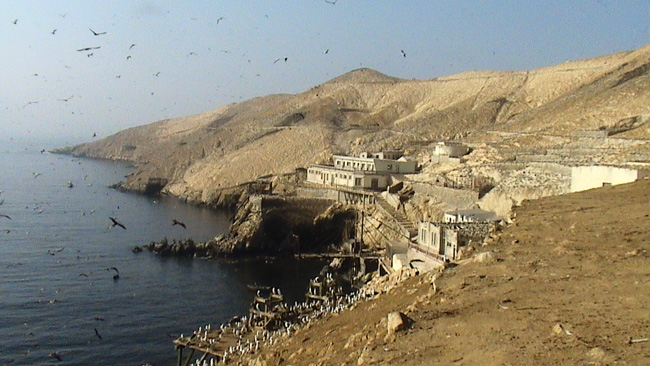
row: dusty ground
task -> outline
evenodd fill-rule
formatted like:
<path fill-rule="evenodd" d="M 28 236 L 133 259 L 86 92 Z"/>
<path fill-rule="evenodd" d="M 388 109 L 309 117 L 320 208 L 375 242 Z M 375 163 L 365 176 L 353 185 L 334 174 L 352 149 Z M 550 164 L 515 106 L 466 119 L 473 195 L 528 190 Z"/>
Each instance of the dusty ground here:
<path fill-rule="evenodd" d="M 253 365 L 504 365 L 650 365 L 650 342 L 629 343 L 630 339 L 650 338 L 650 179 L 629 184 L 525 202 L 516 212 L 514 223 L 503 230 L 496 239 L 476 251 L 493 253 L 493 260 L 468 263 L 449 268 L 437 275 L 435 290 L 431 284 L 432 273 L 410 278 L 387 293 L 336 315 L 331 315 L 283 341 L 273 349 L 265 349 L 250 360 Z M 392 311 L 401 311 L 415 321 L 411 328 L 386 339 L 386 315 Z"/>

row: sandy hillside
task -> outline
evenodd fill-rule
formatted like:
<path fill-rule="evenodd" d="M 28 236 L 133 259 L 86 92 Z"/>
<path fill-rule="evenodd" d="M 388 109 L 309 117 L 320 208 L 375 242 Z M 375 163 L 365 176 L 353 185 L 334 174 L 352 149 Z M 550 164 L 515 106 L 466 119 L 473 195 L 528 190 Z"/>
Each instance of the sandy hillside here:
<path fill-rule="evenodd" d="M 72 148 L 68 151 L 76 155 L 135 161 L 141 169 L 125 182 L 131 188 L 141 191 L 150 177 L 167 179 L 166 193 L 206 203 L 218 196 L 221 189 L 267 175 L 284 173 L 315 163 L 326 163 L 332 153 L 354 153 L 391 148 L 403 148 L 414 155 L 425 150 L 430 143 L 442 139 L 457 139 L 477 143 L 487 141 L 514 154 L 520 149 L 547 149 L 546 139 L 530 138 L 521 132 L 571 138 L 581 131 L 602 129 L 610 131 L 617 138 L 636 142 L 605 147 L 602 154 L 592 157 L 585 151 L 582 155 L 595 162 L 619 163 L 631 159 L 645 161 L 650 151 L 650 103 L 650 45 L 638 50 L 519 72 L 472 71 L 440 78 L 423 80 L 405 80 L 391 77 L 369 69 L 354 70 L 299 94 L 271 95 L 229 105 L 198 115 L 166 120 L 126 130 L 104 139 Z"/>
<path fill-rule="evenodd" d="M 503 365 L 650 365 L 650 342 L 642 341 L 650 337 L 650 198 L 650 179 L 629 184 L 527 202 L 517 209 L 515 221 L 485 246 L 477 247 L 487 261 L 465 263 L 438 274 L 421 274 L 395 286 L 390 279 L 383 279 L 375 288 L 389 291 L 375 299 L 360 303 L 354 309 L 331 315 L 288 339 L 284 338 L 277 347 L 251 356 L 250 365 Z M 401 311 L 414 321 L 410 328 L 387 338 L 386 316 L 391 311 Z"/>

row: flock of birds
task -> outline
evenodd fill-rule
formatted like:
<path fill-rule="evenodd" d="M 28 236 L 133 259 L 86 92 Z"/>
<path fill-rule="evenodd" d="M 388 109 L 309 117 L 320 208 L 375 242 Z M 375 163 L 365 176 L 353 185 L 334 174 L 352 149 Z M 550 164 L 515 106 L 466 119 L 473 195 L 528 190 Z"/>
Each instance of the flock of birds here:
<path fill-rule="evenodd" d="M 96 43 L 91 45 L 87 45 L 76 48 L 76 52 L 84 53 L 86 57 L 90 58 L 94 56 L 96 51 L 102 49 L 102 45 Z M 97 31 L 89 27 L 88 30 L 93 37 L 100 37 L 105 36 L 110 32 L 103 30 Z M 132 42 L 128 48 L 128 52 L 125 57 L 126 60 L 131 60 L 133 57 L 130 51 L 138 45 Z M 275 58 L 273 64 L 283 61 L 285 63 L 289 61 L 289 57 L 285 55 L 285 56 Z M 23 108 L 24 108 L 30 105 L 39 103 L 41 101 L 36 100 L 32 101 L 29 101 L 23 104 Z M 67 98 L 57 98 L 57 101 L 68 102 L 75 96 L 73 95 Z M 215 20 L 215 24 L 219 25 L 226 17 L 221 16 Z M 186 57 L 194 56 L 198 56 L 197 51 L 187 52 Z M 323 0 L 329 4 L 336 5 L 339 0 Z M 55 28 L 48 32 L 55 37 L 59 29 Z M 10 22 L 15 25 L 19 25 L 19 20 L 17 18 Z M 399 51 L 404 58 L 408 55 L 406 53 L 403 49 Z M 156 71 L 151 74 L 157 77 L 161 74 L 161 71 Z M 323 50 L 323 54 L 329 54 L 330 49 Z M 65 18 L 67 13 L 59 14 L 59 16 Z M 121 79 L 122 75 L 116 75 L 115 78 Z M 231 53 L 227 50 L 220 50 L 224 53 Z M 155 93 L 151 92 L 151 96 Z M 65 67 L 70 68 L 70 65 Z M 35 73 L 36 77 L 39 74 Z M 255 75 L 259 76 L 260 74 Z"/>
<path fill-rule="evenodd" d="M 110 224 L 109 228 L 118 227 L 124 230 L 128 228 L 115 217 L 109 215 Z M 55 256 L 64 251 L 67 247 L 64 246 L 60 247 L 47 249 L 47 255 Z M 118 268 L 114 266 L 104 269 L 107 271 L 113 271 L 112 279 L 117 282 L 120 278 L 120 273 Z M 183 222 L 176 219 L 172 219 L 171 226 L 179 226 L 186 229 L 187 225 Z M 56 352 L 51 352 L 48 356 L 57 361 L 62 361 L 63 359 L 62 355 Z M 50 305 L 58 303 L 57 299 L 52 299 L 50 300 L 38 300 L 38 303 L 46 303 Z M 4 213 L 0 213 L 0 219 L 17 221 L 9 215 Z M 95 326 L 94 329 L 95 335 L 98 340 L 103 340 L 103 337 Z M 88 277 L 93 273 L 91 272 L 87 273 L 80 273 L 79 276 Z M 43 213 L 43 209 L 41 209 L 37 206 L 35 210 L 39 213 Z M 104 319 L 100 317 L 95 317 L 95 321 L 103 321 Z M 21 263 L 17 263 L 13 265 L 8 265 L 8 267 L 12 267 L 23 264 Z M 5 201 L 3 198 L 0 202 L 0 206 L 4 205 Z M 9 229 L 5 229 L 4 232 L 8 234 L 12 231 Z M 37 173 L 33 173 L 35 178 L 42 174 Z M 0 196 L 5 191 L 0 190 Z M 93 214 L 95 210 L 91 210 L 90 213 Z M 76 259 L 81 259 L 78 255 Z M 59 289 L 54 292 L 59 293 Z"/>
<path fill-rule="evenodd" d="M 219 363 L 226 364 L 235 359 L 255 354 L 265 347 L 271 347 L 284 338 L 288 337 L 311 322 L 331 314 L 335 314 L 352 307 L 358 302 L 372 298 L 376 295 L 374 291 L 364 288 L 360 290 L 331 298 L 325 301 L 310 300 L 296 303 L 290 306 L 282 303 L 277 310 L 282 314 L 282 320 L 278 322 L 275 329 L 269 330 L 254 326 L 257 320 L 248 316 L 234 317 L 229 321 L 220 325 L 216 330 L 210 324 L 200 327 L 189 336 L 180 335 L 177 342 L 185 344 L 189 344 L 209 352 L 194 362 L 193 366 L 213 366 Z M 280 290 L 272 288 L 273 294 L 280 294 Z M 207 354 L 215 356 L 207 360 Z"/>

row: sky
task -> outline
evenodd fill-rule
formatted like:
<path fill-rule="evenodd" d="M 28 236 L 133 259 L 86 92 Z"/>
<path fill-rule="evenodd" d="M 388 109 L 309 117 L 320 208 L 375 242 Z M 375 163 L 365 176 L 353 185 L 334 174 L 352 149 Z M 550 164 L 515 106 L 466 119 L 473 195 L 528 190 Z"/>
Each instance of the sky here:
<path fill-rule="evenodd" d="M 650 1 L 604 0 L 556 0 L 534 1 L 512 0 L 448 0 L 187 0 L 122 0 L 100 1 L 76 0 L 1 0 L 0 5 L 0 141 L 27 142 L 55 141 L 61 145 L 70 145 L 108 136 L 126 128 L 150 123 L 163 119 L 201 113 L 232 103 L 276 93 L 300 93 L 337 76 L 361 67 L 371 68 L 388 75 L 408 79 L 427 79 L 473 70 L 526 70 L 638 48 L 650 43 Z"/>

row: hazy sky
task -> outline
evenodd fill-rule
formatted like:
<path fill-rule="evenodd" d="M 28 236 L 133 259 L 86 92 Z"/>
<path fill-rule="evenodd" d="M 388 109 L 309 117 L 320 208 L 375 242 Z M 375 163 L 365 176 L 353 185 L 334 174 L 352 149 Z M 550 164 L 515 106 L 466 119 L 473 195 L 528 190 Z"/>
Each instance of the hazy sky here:
<path fill-rule="evenodd" d="M 274 93 L 299 93 L 355 68 L 368 67 L 392 76 L 425 79 L 472 70 L 524 70 L 639 48 L 650 42 L 650 1 L 603 0 L 599 1 L 538 1 L 336 0 L 257 0 L 113 0 L 109 1 L 1 0 L 0 8 L 0 140 L 33 141 L 51 137 L 68 144 L 90 141 L 94 133 L 102 138 L 126 128 L 168 118 L 204 112 L 227 104 Z M 77 50 L 91 47 L 101 47 L 86 51 Z"/>

